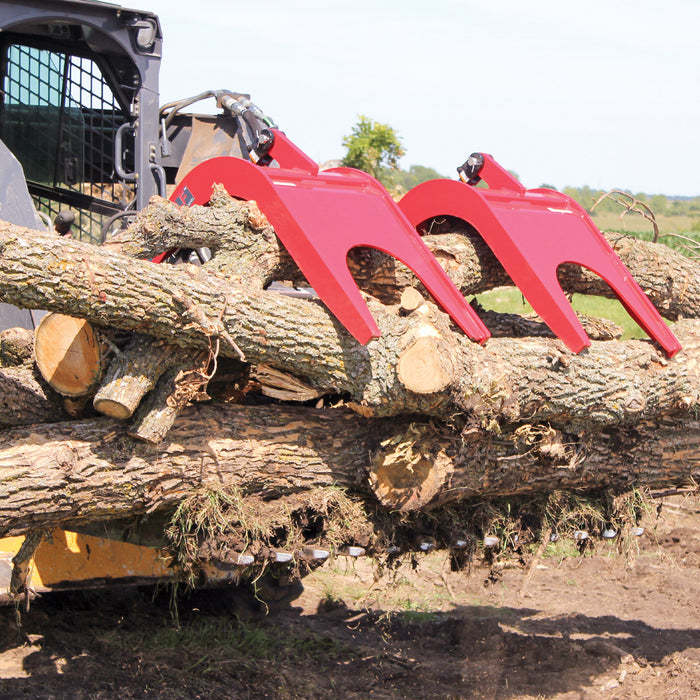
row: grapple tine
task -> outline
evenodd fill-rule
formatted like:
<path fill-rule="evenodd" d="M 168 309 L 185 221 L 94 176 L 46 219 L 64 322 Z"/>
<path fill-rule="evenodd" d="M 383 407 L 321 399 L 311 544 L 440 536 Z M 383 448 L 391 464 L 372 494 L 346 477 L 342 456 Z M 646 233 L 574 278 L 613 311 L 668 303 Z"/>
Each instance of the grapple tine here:
<path fill-rule="evenodd" d="M 560 286 L 556 276 L 557 267 L 564 263 L 575 263 L 590 269 L 606 281 L 638 324 L 672 357 L 680 348 L 680 344 L 622 262 L 583 209 L 566 195 L 549 190 L 527 190 L 489 156 L 483 155 L 483 175 L 486 182 L 496 181 L 498 186 L 485 189 L 473 187 L 476 178 L 466 183 L 443 179 L 426 182 L 412 189 L 399 201 L 399 206 L 415 227 L 434 217 L 450 215 L 461 218 L 473 226 L 485 240 L 514 282 L 543 320 L 572 352 L 580 352 L 590 341 Z"/>
<path fill-rule="evenodd" d="M 204 204 L 209 200 L 213 183 L 221 183 L 232 196 L 255 200 L 267 217 L 284 245 L 322 301 L 354 337 L 363 345 L 380 332 L 347 267 L 347 253 L 352 247 L 364 246 L 377 248 L 399 259 L 412 269 L 441 306 L 467 335 L 482 343 L 490 336 L 488 330 L 446 274 L 414 228 L 381 184 L 364 172 L 343 168 L 317 173 L 311 161 L 279 132 L 275 132 L 270 155 L 290 164 L 288 168 L 260 167 L 238 158 L 224 157 L 210 159 L 191 169 L 170 198 L 181 204 Z"/>

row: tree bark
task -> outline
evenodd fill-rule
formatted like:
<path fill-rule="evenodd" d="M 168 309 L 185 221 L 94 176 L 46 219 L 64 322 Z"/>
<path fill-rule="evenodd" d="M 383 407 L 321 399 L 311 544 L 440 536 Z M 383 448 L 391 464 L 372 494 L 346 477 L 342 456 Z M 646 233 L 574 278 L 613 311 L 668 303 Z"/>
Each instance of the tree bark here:
<path fill-rule="evenodd" d="M 34 332 L 28 329 L 16 327 L 17 328 L 10 328 L 0 331 L 0 367 L 17 366 L 31 361 L 34 350 Z"/>
<path fill-rule="evenodd" d="M 61 397 L 54 393 L 35 368 L 25 364 L 11 367 L 0 367 L 0 428 L 15 426 L 66 420 L 70 417 L 63 407 Z"/>
<path fill-rule="evenodd" d="M 254 277 L 263 285 L 274 279 L 288 279 L 303 284 L 303 278 L 269 226 L 254 208 L 251 226 L 249 204 L 230 199 L 222 190 L 216 190 L 209 207 L 181 208 L 166 200 L 154 197 L 134 225 L 111 240 L 108 247 L 138 257 L 149 257 L 173 247 L 193 247 L 208 246 L 217 251 L 233 251 L 220 267 L 226 269 L 231 259 L 236 260 L 235 270 L 246 278 Z M 620 258 L 663 316 L 671 320 L 700 317 L 700 265 L 663 245 L 646 242 L 624 234 L 614 232 L 603 234 Z M 446 217 L 432 223 L 423 239 L 464 295 L 477 294 L 495 287 L 513 285 L 501 265 L 476 231 L 462 220 Z M 405 287 L 415 287 L 428 299 L 428 293 L 406 267 L 390 256 L 373 249 L 352 250 L 349 257 L 350 270 L 362 289 L 388 304 L 398 304 Z M 564 292 L 616 297 L 606 282 L 590 271 L 575 265 L 563 265 L 558 273 Z"/>
<path fill-rule="evenodd" d="M 208 359 L 203 352 L 183 360 L 178 364 L 170 367 L 160 378 L 156 385 L 139 407 L 127 430 L 127 434 L 134 438 L 154 444 L 161 442 L 165 437 L 182 409 L 195 399 L 208 398 L 205 391 L 209 377 L 206 373 Z"/>
<path fill-rule="evenodd" d="M 130 418 L 146 393 L 153 389 L 161 376 L 171 367 L 186 360 L 188 354 L 187 350 L 150 337 L 136 334 L 130 342 L 113 360 L 93 400 L 94 408 L 101 413 L 119 419 Z"/>
<path fill-rule="evenodd" d="M 573 435 L 536 425 L 497 437 L 485 431 L 462 436 L 445 432 L 431 423 L 367 420 L 343 409 L 317 410 L 307 408 L 220 406 L 199 405 L 182 412 L 166 440 L 157 447 L 132 441 L 118 422 L 105 418 L 5 430 L 0 436 L 0 537 L 62 524 L 121 518 L 173 507 L 196 488 L 236 487 L 246 498 L 272 500 L 294 494 L 308 494 L 318 487 L 339 486 L 406 511 L 463 499 L 530 494 L 553 489 L 589 490 L 602 487 L 623 490 L 635 485 L 661 486 L 685 484 L 700 477 L 700 421 L 675 416 L 635 426 Z"/>
<path fill-rule="evenodd" d="M 367 415 L 427 414 L 446 419 L 475 417 L 481 424 L 525 420 L 580 425 L 628 423 L 650 418 L 681 406 L 691 407 L 698 403 L 698 374 L 697 357 L 700 327 L 689 320 L 674 327 L 685 350 L 669 361 L 647 341 L 597 342 L 578 356 L 571 355 L 558 340 L 542 338 L 522 339 L 491 339 L 484 348 L 451 330 L 446 316 L 427 303 L 404 318 L 393 308 L 369 301 L 383 336 L 360 347 L 319 303 L 243 287 L 191 265 L 163 267 L 83 244 L 4 224 L 0 225 L 0 297 L 19 306 L 50 309 L 85 318 L 94 323 L 154 335 L 173 343 L 236 357 L 242 349 L 249 362 L 269 365 L 298 377 L 321 392 L 348 394 L 354 407 Z M 396 367 L 418 337 L 433 338 L 421 352 L 432 353 L 443 377 L 431 394 L 402 383 Z"/>

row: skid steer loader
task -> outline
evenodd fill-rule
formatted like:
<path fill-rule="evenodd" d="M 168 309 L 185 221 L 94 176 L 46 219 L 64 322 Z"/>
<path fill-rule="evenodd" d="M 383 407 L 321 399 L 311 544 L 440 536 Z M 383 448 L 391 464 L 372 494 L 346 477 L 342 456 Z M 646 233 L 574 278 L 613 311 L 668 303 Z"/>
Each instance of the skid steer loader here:
<path fill-rule="evenodd" d="M 464 219 L 480 233 L 535 310 L 572 352 L 578 352 L 591 344 L 555 277 L 558 264 L 571 262 L 586 266 L 605 279 L 637 322 L 671 356 L 681 349 L 676 339 L 583 209 L 565 195 L 545 189 L 527 190 L 488 154 L 473 153 L 459 169 L 460 180 L 437 179 L 414 188 L 398 203 L 370 175 L 345 167 L 323 171 L 300 149 L 243 93 L 217 89 L 162 106 L 158 103 L 162 36 L 158 18 L 151 13 L 92 0 L 24 0 L 0 3 L 0 218 L 27 227 L 48 228 L 98 244 L 128 221 L 157 193 L 182 205 L 207 204 L 213 183 L 221 183 L 232 196 L 256 201 L 319 298 L 358 342 L 365 343 L 380 333 L 348 270 L 345 256 L 352 246 L 372 246 L 395 256 L 411 268 L 454 322 L 474 341 L 485 343 L 490 333 L 422 241 L 419 231 L 432 217 L 450 215 Z M 164 523 L 145 521 L 140 525 L 112 523 L 58 530 L 41 542 L 33 557 L 32 588 L 37 591 L 153 580 L 169 576 L 168 564 L 158 548 Z M 0 597 L 9 595 L 13 566 L 23 538 L 0 539 Z M 227 566 L 210 565 L 204 573 L 208 581 L 238 580 L 241 570 L 256 563 L 244 554 Z M 0 328 L 34 325 L 38 312 L 22 312 L 4 304 L 0 309 Z M 207 262 L 207 249 L 167 251 L 153 262 Z M 281 565 L 300 555 L 323 561 L 329 552 L 312 548 L 309 553 L 273 553 Z M 221 111 L 215 115 L 191 113 L 189 107 L 213 97 Z"/>
<path fill-rule="evenodd" d="M 98 244 L 114 229 L 123 225 L 156 194 L 167 196 L 168 190 L 203 159 L 218 156 L 249 157 L 246 147 L 257 130 L 274 125 L 241 94 L 213 91 L 160 108 L 158 86 L 162 39 L 159 21 L 155 14 L 90 0 L 20 0 L 0 3 L 0 68 L 2 84 L 0 107 L 0 218 L 29 228 L 54 229 L 57 219 L 69 212 L 73 237 Z M 86 530 L 57 530 L 43 540 L 33 556 L 30 587 L 37 592 L 67 588 L 153 581 L 170 576 L 169 564 L 158 549 L 162 524 L 139 531 L 114 524 Z M 0 599 L 8 599 L 13 564 L 24 537 L 0 538 Z M 33 328 L 42 314 L 0 303 L 0 329 L 18 326 Z M 231 106 L 217 115 L 184 113 L 187 105 L 210 96 Z M 211 580 L 227 580 L 237 575 L 240 566 L 209 570 Z M 196 251 L 179 251 L 180 259 L 198 260 Z"/>

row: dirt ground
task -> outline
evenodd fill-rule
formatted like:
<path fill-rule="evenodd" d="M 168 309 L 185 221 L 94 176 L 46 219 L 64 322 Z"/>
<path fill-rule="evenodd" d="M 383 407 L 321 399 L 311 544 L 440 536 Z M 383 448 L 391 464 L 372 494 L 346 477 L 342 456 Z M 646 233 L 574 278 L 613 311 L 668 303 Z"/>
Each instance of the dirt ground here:
<path fill-rule="evenodd" d="M 659 518 L 648 516 L 643 534 L 623 542 L 600 540 L 581 556 L 570 542 L 551 543 L 528 579 L 526 568 L 512 560 L 492 568 L 476 561 L 468 571 L 452 572 L 444 551 L 417 556 L 380 576 L 376 562 L 338 557 L 305 578 L 303 592 L 290 602 L 271 603 L 268 615 L 248 591 L 234 590 L 200 592 L 181 601 L 179 623 L 172 618 L 168 595 L 144 589 L 48 595 L 34 602 L 18 628 L 13 608 L 0 609 L 0 698 L 326 698 L 466 698 L 533 699 L 700 698 L 700 499 L 675 496 L 665 501 Z"/>

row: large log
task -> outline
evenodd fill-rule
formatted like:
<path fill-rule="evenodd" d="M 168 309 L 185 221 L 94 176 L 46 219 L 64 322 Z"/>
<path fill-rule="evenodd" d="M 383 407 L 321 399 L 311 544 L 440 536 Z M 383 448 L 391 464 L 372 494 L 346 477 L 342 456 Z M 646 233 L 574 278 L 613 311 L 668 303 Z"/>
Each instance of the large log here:
<path fill-rule="evenodd" d="M 700 422 L 686 417 L 671 417 L 629 428 L 570 435 L 540 425 L 497 437 L 485 430 L 463 435 L 448 433 L 430 423 L 364 419 L 349 411 L 278 407 L 198 406 L 184 410 L 165 441 L 156 447 L 131 440 L 116 420 L 104 418 L 10 429 L 0 433 L 0 536 L 25 532 L 68 522 L 76 523 L 119 518 L 170 508 L 198 488 L 236 488 L 245 498 L 272 501 L 294 494 L 311 494 L 318 487 L 338 486 L 380 501 L 394 509 L 413 509 L 463 499 L 536 493 L 552 489 L 625 489 L 633 485 L 663 486 L 685 484 L 700 477 Z"/>
<path fill-rule="evenodd" d="M 319 391 L 346 394 L 358 411 L 374 416 L 420 413 L 446 418 L 476 417 L 481 424 L 522 420 L 584 425 L 635 422 L 698 403 L 698 346 L 700 330 L 696 322 L 686 321 L 675 326 L 684 349 L 670 362 L 648 341 L 598 342 L 578 356 L 572 356 L 558 340 L 542 338 L 524 339 L 491 339 L 484 348 L 450 329 L 448 317 L 427 304 L 405 317 L 397 309 L 369 302 L 383 336 L 365 346 L 358 345 L 321 304 L 246 287 L 191 265 L 165 268 L 71 240 L 64 240 L 4 223 L 0 224 L 0 297 L 19 306 L 48 309 L 86 318 L 94 323 L 157 336 L 169 342 L 238 358 L 241 349 L 249 362 L 268 365 L 299 377 Z M 397 372 L 401 359 L 420 341 L 425 366 L 437 367 L 440 377 L 425 394 L 424 388 L 403 383 L 415 373 Z"/>
<path fill-rule="evenodd" d="M 53 392 L 36 369 L 27 364 L 8 367 L 0 367 L 0 428 L 4 427 L 66 420 L 70 417 L 64 408 L 61 397 Z"/>
<path fill-rule="evenodd" d="M 111 240 L 108 247 L 138 257 L 149 257 L 174 247 L 210 247 L 224 259 L 215 266 L 259 281 L 263 285 L 274 279 L 288 279 L 303 283 L 300 273 L 255 206 L 252 213 L 248 204 L 234 200 L 216 188 L 210 206 L 183 208 L 155 196 L 149 207 L 141 213 L 134 225 Z M 700 318 L 700 268 L 695 261 L 681 255 L 664 245 L 645 242 L 624 233 L 603 233 L 610 244 L 661 313 L 672 320 L 682 317 Z M 465 222 L 445 216 L 431 225 L 424 240 L 464 295 L 477 294 L 512 282 L 481 237 Z M 412 285 L 425 292 L 412 273 L 398 261 L 376 250 L 360 249 L 351 251 L 349 261 L 351 272 L 362 289 L 387 303 L 398 303 L 403 289 Z M 602 279 L 584 268 L 564 264 L 559 270 L 559 279 L 565 292 L 599 295 L 614 298 L 614 293 Z"/>

